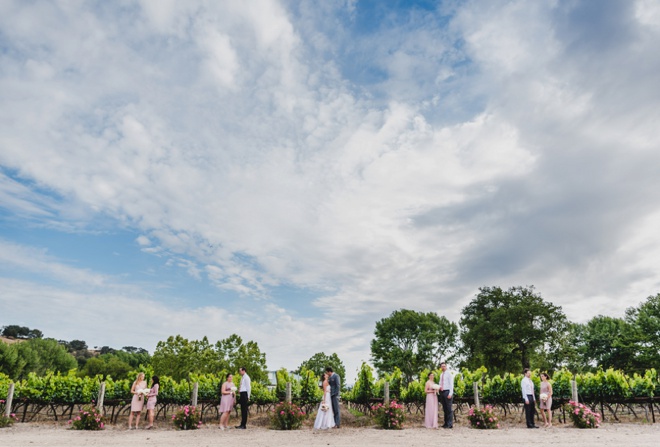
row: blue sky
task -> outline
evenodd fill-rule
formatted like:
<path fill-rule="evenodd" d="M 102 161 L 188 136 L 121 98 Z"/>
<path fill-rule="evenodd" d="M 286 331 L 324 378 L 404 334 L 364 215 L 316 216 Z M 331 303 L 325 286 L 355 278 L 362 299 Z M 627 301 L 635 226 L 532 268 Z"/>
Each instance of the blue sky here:
<path fill-rule="evenodd" d="M 92 346 L 141 346 L 151 351 L 169 335 L 218 340 L 236 333 L 261 345 L 271 368 L 294 368 L 316 352 L 337 352 L 351 374 L 368 355 L 375 322 L 400 308 L 437 312 L 455 321 L 480 286 L 534 285 L 545 299 L 562 306 L 571 320 L 584 321 L 598 314 L 622 316 L 625 309 L 660 291 L 660 200 L 660 135 L 656 130 L 660 117 L 660 3 L 653 1 L 351 1 L 305 2 L 261 0 L 242 2 L 128 0 L 119 2 L 0 2 L 0 324 L 24 324 L 57 339 L 84 339 Z"/>

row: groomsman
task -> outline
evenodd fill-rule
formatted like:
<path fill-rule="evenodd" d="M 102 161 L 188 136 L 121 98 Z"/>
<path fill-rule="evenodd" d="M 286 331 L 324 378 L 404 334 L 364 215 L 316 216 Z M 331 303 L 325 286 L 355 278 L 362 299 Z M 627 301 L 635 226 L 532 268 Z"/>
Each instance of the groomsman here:
<path fill-rule="evenodd" d="M 527 427 L 532 429 L 540 427 L 535 425 L 534 417 L 535 411 L 535 405 L 534 384 L 531 378 L 531 372 L 529 368 L 525 368 L 523 372 L 524 376 L 521 382 L 522 398 L 523 396 Z"/>
<path fill-rule="evenodd" d="M 234 428 L 241 429 L 246 429 L 246 425 L 248 416 L 248 402 L 250 398 L 251 390 L 251 380 L 244 367 L 239 367 L 239 374 L 242 376 L 239 389 L 240 395 L 239 401 L 241 408 L 241 424 Z"/>
<path fill-rule="evenodd" d="M 447 364 L 443 362 L 439 365 L 442 371 L 439 383 L 440 386 L 439 399 L 442 405 L 444 416 L 444 423 L 442 428 L 451 429 L 453 428 L 453 398 L 454 378 L 452 373 L 447 368 Z"/>

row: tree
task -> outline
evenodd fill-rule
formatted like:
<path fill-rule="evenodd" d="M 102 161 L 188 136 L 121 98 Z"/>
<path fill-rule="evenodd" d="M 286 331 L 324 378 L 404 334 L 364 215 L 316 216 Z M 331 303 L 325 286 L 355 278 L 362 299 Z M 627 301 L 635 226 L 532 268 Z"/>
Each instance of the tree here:
<path fill-rule="evenodd" d="M 462 310 L 461 327 L 461 337 L 466 354 L 465 365 L 472 370 L 486 364 L 492 372 L 498 373 L 518 371 L 526 367 L 530 367 L 530 359 L 537 353 L 543 351 L 550 353 L 561 348 L 557 342 L 568 328 L 568 322 L 561 308 L 545 301 L 530 287 L 513 287 L 506 291 L 498 287 L 482 287 L 474 299 Z"/>
<path fill-rule="evenodd" d="M 326 367 L 331 367 L 335 373 L 339 375 L 341 379 L 341 387 L 343 391 L 345 388 L 345 382 L 346 376 L 344 364 L 339 358 L 336 352 L 329 356 L 322 352 L 320 352 L 313 355 L 310 359 L 303 361 L 295 372 L 297 374 L 301 375 L 304 369 L 311 371 L 315 374 L 315 376 L 320 378 L 322 377 Z"/>
<path fill-rule="evenodd" d="M 263 383 L 267 383 L 268 379 L 268 375 L 266 367 L 266 355 L 260 351 L 257 343 L 253 341 L 243 342 L 242 338 L 235 333 L 224 339 L 219 341 L 215 344 L 216 360 L 217 363 L 224 366 L 228 371 L 238 373 L 239 367 L 244 367 L 252 380 Z"/>
<path fill-rule="evenodd" d="M 406 383 L 411 382 L 421 370 L 436 368 L 441 360 L 451 358 L 456 347 L 458 328 L 456 324 L 435 313 L 423 313 L 405 309 L 401 309 L 376 323 L 375 337 L 371 342 L 371 354 L 373 362 L 379 373 L 392 372 L 396 366 L 401 369 Z"/>
<path fill-rule="evenodd" d="M 575 344 L 584 363 L 583 369 L 588 370 L 597 367 L 604 369 L 612 368 L 626 370 L 630 370 L 634 363 L 637 347 L 633 335 L 633 329 L 631 324 L 620 318 L 599 315 L 593 318 L 583 325 L 579 325 Z"/>
<path fill-rule="evenodd" d="M 40 330 L 36 329 L 31 329 L 27 327 L 15 325 L 9 325 L 3 327 L 2 335 L 6 337 L 18 338 L 27 339 L 38 338 L 42 338 L 43 334 Z"/>
<path fill-rule="evenodd" d="M 649 296 L 646 301 L 642 303 L 637 307 L 630 308 L 626 310 L 626 320 L 632 327 L 638 351 L 635 361 L 634 369 L 638 372 L 642 372 L 646 369 L 655 368 L 660 364 L 660 293 L 654 296 Z"/>
<path fill-rule="evenodd" d="M 178 335 L 168 337 L 167 342 L 159 341 L 152 359 L 152 365 L 156 374 L 169 376 L 178 381 L 188 378 L 191 373 L 211 373 L 218 372 L 221 368 L 218 367 L 215 353 L 206 336 L 201 340 L 194 340 L 190 341 Z"/>
<path fill-rule="evenodd" d="M 76 368 L 77 364 L 75 358 L 68 353 L 64 347 L 59 344 L 56 340 L 52 339 L 33 338 L 25 342 L 12 344 L 8 346 L 0 342 L 0 371 L 8 375 L 14 380 L 18 380 L 26 377 L 28 373 L 33 372 L 39 375 L 42 375 L 49 371 L 56 372 L 66 372 Z"/>

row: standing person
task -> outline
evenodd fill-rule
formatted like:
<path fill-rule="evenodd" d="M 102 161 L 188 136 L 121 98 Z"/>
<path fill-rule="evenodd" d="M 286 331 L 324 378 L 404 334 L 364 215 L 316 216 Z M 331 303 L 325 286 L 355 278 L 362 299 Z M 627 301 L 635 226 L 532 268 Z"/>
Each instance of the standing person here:
<path fill-rule="evenodd" d="M 233 375 L 228 373 L 226 380 L 221 387 L 221 399 L 220 404 L 219 411 L 221 415 L 219 423 L 219 428 L 224 431 L 228 426 L 228 422 L 230 415 L 230 413 L 233 407 L 235 399 L 235 388 L 233 382 Z"/>
<path fill-rule="evenodd" d="M 440 390 L 439 397 L 442 403 L 444 418 L 444 423 L 442 428 L 451 429 L 453 428 L 453 395 L 454 381 L 453 374 L 447 368 L 446 362 L 443 362 L 439 365 L 442 371 L 440 379 Z"/>
<path fill-rule="evenodd" d="M 552 386 L 549 381 L 549 376 L 546 372 L 540 374 L 541 379 L 540 390 L 540 412 L 543 418 L 544 422 L 544 427 L 552 427 L 552 399 L 553 391 Z M 545 416 L 547 411 L 547 417 Z"/>
<path fill-rule="evenodd" d="M 426 400 L 425 411 L 425 422 L 424 424 L 426 428 L 434 429 L 438 429 L 438 397 L 437 395 L 438 391 L 434 379 L 434 373 L 429 373 L 427 381 L 425 385 Z"/>
<path fill-rule="evenodd" d="M 248 416 L 248 402 L 250 398 L 251 390 L 251 380 L 244 367 L 239 367 L 239 374 L 242 376 L 239 389 L 240 396 L 239 401 L 241 408 L 241 424 L 234 428 L 241 429 L 246 429 L 246 425 Z"/>
<path fill-rule="evenodd" d="M 328 374 L 328 382 L 330 386 L 331 394 L 332 409 L 334 417 L 335 427 L 333 428 L 340 428 L 340 416 L 339 399 L 341 384 L 341 380 L 338 374 L 334 373 L 332 367 L 326 367 L 325 370 Z"/>
<path fill-rule="evenodd" d="M 534 424 L 535 403 L 534 388 L 534 384 L 531 379 L 531 372 L 529 368 L 525 368 L 523 372 L 524 376 L 521 382 L 521 387 L 523 399 L 525 403 L 525 412 L 526 418 L 527 428 L 539 428 Z"/>
<path fill-rule="evenodd" d="M 137 429 L 139 424 L 140 418 L 144 403 L 144 394 L 140 391 L 147 388 L 147 383 L 145 380 L 145 373 L 140 372 L 136 379 L 133 383 L 131 388 L 131 392 L 133 395 L 131 403 L 131 410 L 128 421 L 129 431 L 132 427 L 132 423 L 134 416 L 136 420 L 135 425 L 135 429 Z"/>
<path fill-rule="evenodd" d="M 323 394 L 323 398 L 318 410 L 314 425 L 314 429 L 326 429 L 333 428 L 335 425 L 333 407 L 331 396 L 331 388 L 328 379 L 330 374 L 326 372 L 324 375 L 324 380 L 322 386 Z"/>
<path fill-rule="evenodd" d="M 155 406 L 157 402 L 157 398 L 159 390 L 159 377 L 154 375 L 152 378 L 152 385 L 147 396 L 147 406 L 146 406 L 148 417 L 149 425 L 145 428 L 149 429 L 153 428 L 154 415 L 155 411 Z"/>

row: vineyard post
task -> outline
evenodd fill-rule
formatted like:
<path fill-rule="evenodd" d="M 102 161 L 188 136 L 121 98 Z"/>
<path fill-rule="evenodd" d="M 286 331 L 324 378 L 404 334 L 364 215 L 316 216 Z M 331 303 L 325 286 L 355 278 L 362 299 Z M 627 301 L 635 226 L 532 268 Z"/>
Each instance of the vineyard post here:
<path fill-rule="evenodd" d="M 576 380 L 571 380 L 572 402 L 573 401 L 577 403 L 578 401 L 577 383 Z"/>
<path fill-rule="evenodd" d="M 287 403 L 291 403 L 292 399 L 292 389 L 291 382 L 287 382 L 286 385 L 286 392 L 285 399 Z"/>
<path fill-rule="evenodd" d="M 473 382 L 474 400 L 475 407 L 478 409 L 480 408 L 479 394 L 478 389 L 478 382 Z"/>
<path fill-rule="evenodd" d="M 387 406 L 389 405 L 390 398 L 390 394 L 389 383 L 387 380 L 384 384 L 384 405 Z"/>
<path fill-rule="evenodd" d="M 97 409 L 101 414 L 103 413 L 104 399 L 106 384 L 104 380 L 103 382 L 101 382 L 97 398 Z"/>
<path fill-rule="evenodd" d="M 9 384 L 9 387 L 6 401 L 5 412 L 5 416 L 8 417 L 10 416 L 14 392 L 14 388 L 15 386 L 13 382 Z"/>
<path fill-rule="evenodd" d="M 192 396 L 192 406 L 195 407 L 197 406 L 198 396 L 198 391 L 199 383 L 197 382 L 195 382 L 193 387 Z"/>

